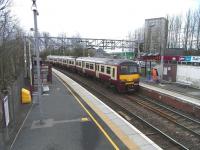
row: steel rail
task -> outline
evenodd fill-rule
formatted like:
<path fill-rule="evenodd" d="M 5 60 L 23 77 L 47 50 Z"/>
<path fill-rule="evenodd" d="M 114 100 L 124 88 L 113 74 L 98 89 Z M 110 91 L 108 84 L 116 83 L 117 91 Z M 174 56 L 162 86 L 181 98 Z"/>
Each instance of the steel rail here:
<path fill-rule="evenodd" d="M 183 122 L 182 122 L 178 120 L 184 119 L 186 123 L 186 120 L 187 119 L 192 122 L 188 122 L 187 120 L 188 123 L 194 122 L 192 123 L 196 123 L 195 124 L 194 126 L 198 125 L 200 128 L 200 122 L 178 112 L 176 112 L 176 111 L 166 107 L 167 106 L 164 106 L 153 101 L 149 99 L 145 99 L 144 97 L 140 96 L 143 98 L 140 100 L 134 97 L 134 101 L 132 102 L 135 102 L 140 105 L 150 110 L 167 119 L 181 127 L 194 134 L 199 137 L 200 136 L 200 132 L 197 132 L 189 128 L 185 125 L 182 125 Z M 167 114 L 167 113 L 160 110 L 159 109 L 144 103 L 145 101 L 143 100 L 142 99 L 148 100 L 147 101 L 150 103 L 152 103 L 157 106 L 161 108 L 161 109 L 165 109 L 171 113 L 175 113 L 172 115 L 179 115 L 178 117 L 182 117 L 184 118 L 178 119 L 177 118 L 177 117 L 172 117 L 171 115 Z M 125 96 L 130 100 L 131 98 L 129 96 Z M 141 100 L 143 101 L 142 103 Z"/>
<path fill-rule="evenodd" d="M 135 114 L 129 110 L 127 110 L 126 106 L 121 106 L 123 105 L 119 104 L 115 101 L 113 101 L 113 98 L 111 98 L 98 91 L 98 90 L 90 86 L 89 86 L 84 82 L 80 80 L 76 79 L 70 74 L 65 71 L 61 70 L 58 71 L 60 71 L 66 75 L 80 83 L 84 86 L 88 88 L 99 95 L 109 100 L 109 102 L 110 102 L 117 107 L 121 109 L 125 112 L 131 116 L 135 117 L 136 118 L 141 122 L 147 126 L 151 128 L 155 131 L 157 132 L 164 137 L 169 140 L 170 143 L 175 144 L 173 145 L 181 149 L 188 150 L 189 150 L 189 149 L 174 139 L 163 132 L 145 120 L 143 119 L 139 116 Z"/>

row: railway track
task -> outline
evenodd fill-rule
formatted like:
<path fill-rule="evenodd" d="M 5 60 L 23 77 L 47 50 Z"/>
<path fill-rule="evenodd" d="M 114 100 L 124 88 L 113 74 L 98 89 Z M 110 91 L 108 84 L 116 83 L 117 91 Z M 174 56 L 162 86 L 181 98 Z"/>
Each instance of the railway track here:
<path fill-rule="evenodd" d="M 134 102 L 148 109 L 157 114 L 158 114 L 163 117 L 174 123 L 178 126 L 183 128 L 188 131 L 195 136 L 198 136 L 196 137 L 200 138 L 200 121 L 197 120 L 183 114 L 179 112 L 157 102 L 143 96 L 127 96 L 126 94 L 126 97 L 132 101 L 132 99 L 134 99 L 133 103 Z"/>
<path fill-rule="evenodd" d="M 74 74 L 68 73 L 69 72 L 65 72 L 61 71 L 71 78 L 75 80 L 88 89 L 96 95 L 102 99 L 104 99 L 104 102 L 108 104 L 110 106 L 122 116 L 144 133 L 147 136 L 164 149 L 188 149 L 187 147 L 182 144 L 178 142 L 174 139 L 172 138 L 164 132 L 159 129 L 152 124 L 147 121 L 142 117 L 135 112 L 138 112 L 132 104 L 132 102 L 126 99 L 125 101 L 124 98 L 121 98 L 122 95 L 118 95 L 114 97 L 109 93 L 111 92 L 105 92 L 105 88 L 98 88 L 91 86 L 80 78 L 75 78 Z M 113 94 L 116 95 L 116 94 L 117 93 Z M 137 111 L 132 111 L 135 110 Z"/>

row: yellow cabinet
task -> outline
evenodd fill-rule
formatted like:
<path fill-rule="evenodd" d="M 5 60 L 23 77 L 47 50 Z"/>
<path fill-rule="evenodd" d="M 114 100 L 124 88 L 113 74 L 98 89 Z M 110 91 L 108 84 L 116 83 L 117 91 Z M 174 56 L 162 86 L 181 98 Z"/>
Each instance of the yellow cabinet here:
<path fill-rule="evenodd" d="M 21 92 L 22 94 L 22 104 L 32 103 L 31 102 L 31 95 L 29 90 L 22 88 Z"/>

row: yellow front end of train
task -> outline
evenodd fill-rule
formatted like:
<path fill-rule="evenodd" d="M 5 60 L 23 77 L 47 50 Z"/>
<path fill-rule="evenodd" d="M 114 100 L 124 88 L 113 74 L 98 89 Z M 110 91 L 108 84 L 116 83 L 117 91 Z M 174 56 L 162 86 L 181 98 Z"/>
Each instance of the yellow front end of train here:
<path fill-rule="evenodd" d="M 125 75 L 120 75 L 119 77 L 120 81 L 124 82 L 126 85 L 139 85 L 140 75 L 139 73 L 135 73 L 137 74 Z"/>
<path fill-rule="evenodd" d="M 138 66 L 136 64 L 132 63 L 127 63 L 129 64 L 124 64 L 120 66 L 119 76 L 120 86 L 119 84 L 119 89 L 121 89 L 121 91 L 137 91 L 139 88 L 140 75 L 138 70 Z"/>

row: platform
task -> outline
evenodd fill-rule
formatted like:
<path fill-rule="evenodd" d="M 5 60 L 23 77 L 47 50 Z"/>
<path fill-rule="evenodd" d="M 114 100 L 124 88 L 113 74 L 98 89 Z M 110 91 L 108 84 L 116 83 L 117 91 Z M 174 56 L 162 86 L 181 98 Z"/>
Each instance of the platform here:
<path fill-rule="evenodd" d="M 159 101 L 168 105 L 179 110 L 190 114 L 200 119 L 200 96 L 199 98 L 200 91 L 199 89 L 179 87 L 178 85 L 170 84 L 164 84 L 148 82 L 141 81 L 140 84 L 140 94 L 155 100 Z"/>
<path fill-rule="evenodd" d="M 43 123 L 40 125 L 40 109 L 39 105 L 33 105 L 27 118 L 24 124 L 15 141 L 13 142 L 12 147 L 13 150 L 47 150 L 51 149 L 58 150 L 64 150 L 68 149 L 73 150 L 86 149 L 84 150 L 93 149 L 114 149 L 112 145 L 102 133 L 96 126 L 96 124 L 92 121 L 88 115 L 62 83 L 54 77 L 53 79 L 53 83 L 50 87 L 50 93 L 47 95 L 41 97 L 41 105 L 42 119 Z M 119 147 L 122 149 L 127 149 L 125 145 L 120 142 L 116 137 L 112 137 L 116 139 L 116 143 L 119 143 Z"/>
<path fill-rule="evenodd" d="M 91 107 L 92 109 L 103 121 L 122 142 L 126 145 L 128 149 L 140 149 L 147 150 L 158 149 L 162 149 L 158 146 L 128 122 L 115 112 L 109 107 L 92 94 L 74 81 L 69 78 L 62 73 L 54 69 L 53 70 L 54 74 L 55 74 L 64 82 L 71 88 L 76 92 L 77 96 L 81 97 L 85 103 Z"/>
<path fill-rule="evenodd" d="M 172 96 L 178 99 L 179 100 L 181 100 L 185 102 L 193 104 L 197 106 L 200 106 L 200 89 L 187 88 L 176 86 L 178 85 L 168 84 L 154 84 L 146 82 L 142 82 L 141 81 L 140 86 L 159 92 L 160 92 L 164 94 Z"/>
<path fill-rule="evenodd" d="M 97 150 L 124 149 L 122 150 L 131 149 L 140 149 L 147 150 L 160 149 L 158 146 L 144 135 L 111 109 L 82 87 L 75 82 L 59 72 L 55 70 L 54 71 L 58 76 L 62 76 L 62 81 L 53 75 L 53 82 L 50 88 L 50 93 L 41 96 L 41 105 L 33 104 L 21 128 L 11 146 L 11 150 L 47 150 L 51 149 L 58 150 L 64 150 L 68 149 L 73 150 L 91 150 L 95 149 Z M 66 81 L 68 85 L 79 95 L 72 93 L 70 89 L 62 83 Z M 80 95 L 81 99 L 76 96 Z"/>
<path fill-rule="evenodd" d="M 179 84 L 176 82 L 161 81 L 163 82 L 161 83 L 157 83 L 153 81 L 149 80 L 151 81 L 144 79 L 146 78 L 141 78 L 141 82 L 140 83 L 153 86 L 156 87 L 170 91 L 178 93 L 182 95 L 183 95 L 197 99 L 199 99 L 200 101 L 200 89 L 189 86 L 183 84 Z"/>

